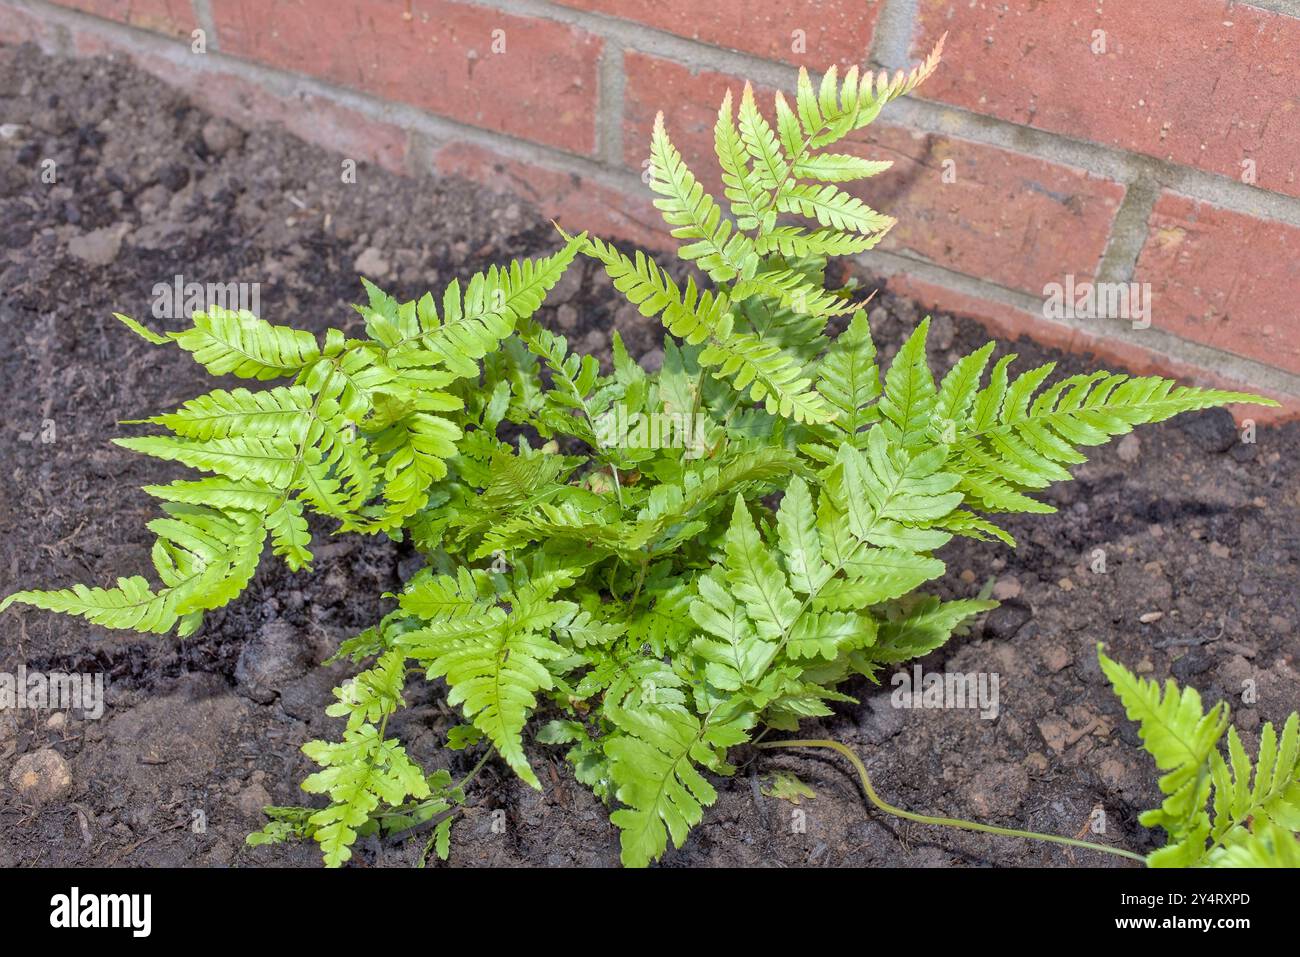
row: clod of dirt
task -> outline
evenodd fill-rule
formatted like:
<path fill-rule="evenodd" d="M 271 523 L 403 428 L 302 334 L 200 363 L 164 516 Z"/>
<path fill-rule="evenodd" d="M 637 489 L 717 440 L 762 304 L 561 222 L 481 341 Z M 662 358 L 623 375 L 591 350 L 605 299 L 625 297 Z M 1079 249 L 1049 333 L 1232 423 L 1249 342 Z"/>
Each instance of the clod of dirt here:
<path fill-rule="evenodd" d="M 263 625 L 252 640 L 243 646 L 235 670 L 235 677 L 240 693 L 258 703 L 267 704 L 275 700 L 281 688 L 304 674 L 312 665 L 308 651 L 303 646 L 297 629 L 285 621 L 275 620 Z"/>
<path fill-rule="evenodd" d="M 216 156 L 220 156 L 232 150 L 238 149 L 244 142 L 245 134 L 239 127 L 221 118 L 214 117 L 205 123 L 201 132 L 203 142 L 210 153 Z"/>
<path fill-rule="evenodd" d="M 264 808 L 274 803 L 269 793 L 262 784 L 255 782 L 240 792 L 233 802 L 236 809 L 244 818 L 256 821 L 261 817 Z"/>
<path fill-rule="evenodd" d="M 304 722 L 311 722 L 321 716 L 321 702 L 331 700 L 331 690 L 347 677 L 347 671 L 336 668 L 313 668 L 299 678 L 285 684 L 279 688 L 281 709 L 291 717 Z"/>
<path fill-rule="evenodd" d="M 1032 610 L 1023 602 L 1013 598 L 1003 602 L 1000 606 L 989 613 L 984 625 L 985 635 L 998 640 L 1008 640 L 1014 637 L 1032 617 Z"/>
<path fill-rule="evenodd" d="M 1174 419 L 1179 428 L 1187 434 L 1202 451 L 1220 453 L 1227 451 L 1238 439 L 1235 422 L 1231 414 L 1225 408 L 1213 408 L 1185 414 Z"/>
<path fill-rule="evenodd" d="M 366 248 L 357 258 L 354 263 L 354 268 L 358 274 L 376 279 L 381 279 L 389 274 L 390 265 L 377 248 L 372 246 Z"/>
<path fill-rule="evenodd" d="M 108 227 L 95 230 L 72 238 L 68 243 L 68 250 L 70 254 L 88 264 L 95 266 L 106 266 L 116 260 L 121 248 L 123 232 L 119 227 Z"/>
<path fill-rule="evenodd" d="M 1135 462 L 1139 458 L 1141 450 L 1141 444 L 1140 440 L 1136 434 L 1130 433 L 1122 438 L 1118 444 L 1117 449 L 1118 458 L 1127 463 Z"/>
<path fill-rule="evenodd" d="M 1016 598 L 1022 593 L 1022 586 L 1019 580 L 1013 576 L 1003 576 L 996 581 L 992 592 L 993 598 L 999 601 L 1005 601 Z"/>
<path fill-rule="evenodd" d="M 70 792 L 72 787 L 72 776 L 66 760 L 56 751 L 46 748 L 21 756 L 14 765 L 9 778 L 10 782 L 22 797 L 40 806 L 62 798 Z"/>
<path fill-rule="evenodd" d="M 1197 647 L 1181 657 L 1173 663 L 1170 670 L 1174 676 L 1179 682 L 1195 686 L 1202 683 L 1197 678 L 1211 667 L 1213 662 L 1209 653 L 1203 649 Z"/>

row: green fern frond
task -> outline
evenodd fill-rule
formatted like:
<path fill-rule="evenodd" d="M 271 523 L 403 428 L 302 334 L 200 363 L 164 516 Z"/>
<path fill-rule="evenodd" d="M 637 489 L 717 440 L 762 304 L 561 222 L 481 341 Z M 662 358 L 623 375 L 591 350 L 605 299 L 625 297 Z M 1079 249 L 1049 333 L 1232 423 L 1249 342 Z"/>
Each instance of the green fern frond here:
<path fill-rule="evenodd" d="M 1228 868 L 1300 868 L 1300 843 L 1293 828 L 1281 827 L 1265 819 L 1248 831 L 1242 831 L 1236 842 L 1215 852 L 1211 857 L 1208 866 Z"/>
<path fill-rule="evenodd" d="M 158 537 L 152 552 L 153 564 L 164 586 L 155 591 L 143 577 L 120 578 L 115 588 L 108 589 L 79 585 L 56 591 L 20 591 L 0 602 L 0 611 L 16 602 L 57 612 L 81 616 L 102 627 L 164 634 L 179 623 L 181 637 L 191 634 L 200 624 L 200 612 L 225 604 L 244 588 L 256 568 L 267 529 L 249 513 L 225 513 L 200 505 L 168 503 L 164 507 L 167 517 L 151 521 L 148 526 Z"/>
<path fill-rule="evenodd" d="M 650 187 L 662 197 L 654 203 L 672 229 L 673 238 L 694 240 L 679 250 L 679 255 L 688 261 L 695 261 L 716 282 L 727 282 L 737 277 L 752 274 L 758 263 L 752 243 L 742 232 L 733 232 L 732 223 L 722 216 L 720 208 L 694 176 L 669 139 L 661 111 L 656 117 L 652 138 Z"/>
<path fill-rule="evenodd" d="M 751 168 L 747 148 L 736 128 L 731 91 L 728 90 L 721 105 L 714 131 L 715 151 L 721 170 L 725 193 L 739 229 L 748 231 L 759 230 L 766 233 L 775 223 L 776 213 L 771 208 L 771 197 L 763 185 L 761 175 Z"/>
<path fill-rule="evenodd" d="M 689 278 L 684 294 L 669 276 L 639 250 L 634 261 L 598 238 L 587 241 L 586 251 L 603 263 L 616 287 L 647 317 L 660 316 L 668 331 L 693 345 L 706 344 L 697 361 L 719 380 L 728 381 L 737 392 L 748 392 L 753 401 L 763 403 L 768 412 L 804 422 L 823 421 L 831 417 L 830 409 L 801 374 L 799 365 L 774 345 L 752 334 L 736 332 L 726 295 L 700 294 Z"/>
<path fill-rule="evenodd" d="M 886 171 L 892 167 L 893 161 L 874 161 L 847 154 L 835 154 L 821 153 L 800 158 L 793 167 L 793 174 L 800 178 L 829 182 L 843 182 L 870 178 Z"/>
<path fill-rule="evenodd" d="M 556 605 L 549 618 L 534 616 L 526 620 L 497 607 L 481 607 L 481 612 L 431 623 L 397 637 L 397 646 L 427 667 L 429 678 L 445 677 L 450 688 L 449 705 L 461 705 L 466 717 L 489 738 L 510 767 L 529 785 L 540 790 L 541 785 L 523 753 L 522 730 L 532 709 L 537 705 L 536 692 L 554 687 L 554 680 L 545 663 L 565 656 L 565 650 L 541 632 L 559 620 L 567 609 Z"/>
<path fill-rule="evenodd" d="M 1071 478 L 1066 467 L 1087 461 L 1077 447 L 1097 445 L 1130 431 L 1136 425 L 1158 422 L 1180 413 L 1237 402 L 1276 405 L 1272 400 L 1244 393 L 1182 386 L 1161 377 L 1137 377 L 1103 372 L 1071 376 L 1038 393 L 1038 389 L 1054 367 L 1050 363 L 1011 379 L 1006 370 L 1014 356 L 1008 356 L 996 364 L 989 384 L 968 399 L 969 384 L 953 389 L 953 396 L 971 404 L 972 410 L 957 426 L 948 467 L 962 476 L 961 489 L 973 506 L 989 512 L 1051 510 L 1023 493 Z M 942 413 L 950 422 L 957 408 Z M 965 377 L 975 371 L 974 365 L 961 371 Z"/>
<path fill-rule="evenodd" d="M 882 420 L 881 429 L 895 447 L 910 451 L 924 446 L 935 412 L 937 393 L 926 359 L 926 345 L 929 323 L 928 316 L 920 324 L 897 353 L 886 374 L 884 392 L 879 404 Z"/>
<path fill-rule="evenodd" d="M 960 505 L 963 497 L 956 489 L 960 476 L 943 470 L 947 448 L 936 446 L 911 458 L 889 441 L 884 426 L 876 425 L 868 431 L 865 453 L 846 443 L 841 445 L 828 486 L 838 506 L 845 509 L 852 533 L 862 540 L 881 547 L 904 547 L 919 552 L 939 547 L 949 539 L 948 534 L 931 529 L 931 524 L 946 517 Z"/>
<path fill-rule="evenodd" d="M 401 327 L 391 329 L 379 339 L 388 351 L 419 348 L 429 353 L 460 378 L 478 376 L 480 361 L 515 329 L 517 323 L 532 316 L 542 304 L 546 294 L 559 280 L 584 242 L 585 236 L 568 239 L 564 248 L 550 257 L 512 261 L 507 268 L 493 267 L 472 277 L 462 293 L 459 282 L 455 280 L 445 289 L 440 317 L 430 296 L 420 302 L 414 316 L 418 328 L 412 328 L 409 319 Z"/>
<path fill-rule="evenodd" d="M 702 820 L 703 809 L 717 800 L 717 792 L 697 768 L 719 771 L 723 765 L 719 753 L 746 740 L 753 718 L 714 723 L 708 716 L 703 721 L 681 706 L 669 704 L 645 704 L 634 710 L 607 703 L 603 712 L 618 731 L 606 737 L 604 747 L 619 802 L 624 805 L 609 816 L 620 831 L 622 864 L 642 868 L 665 853 L 668 837 L 680 848 L 689 830 Z"/>
<path fill-rule="evenodd" d="M 1131 719 L 1138 720 L 1143 746 L 1156 760 L 1157 768 L 1166 772 L 1159 780 L 1160 791 L 1168 795 L 1161 808 L 1144 812 L 1139 819 L 1144 826 L 1160 826 L 1168 833 L 1168 843 L 1148 856 L 1149 867 L 1300 867 L 1300 714 L 1290 714 L 1279 737 L 1270 721 L 1261 728 L 1258 758 L 1252 763 L 1235 729 L 1229 726 L 1228 706 L 1222 701 L 1206 712 L 1195 689 L 1180 688 L 1169 678 L 1163 694 L 1157 682 L 1141 679 L 1105 655 L 1098 644 L 1098 660 Z M 1227 761 L 1218 748 L 1227 729 Z"/>
<path fill-rule="evenodd" d="M 158 633 L 165 633 L 173 627 L 178 617 L 175 611 L 176 594 L 167 588 L 156 594 L 144 577 L 119 578 L 115 588 L 109 589 L 76 585 L 68 589 L 52 591 L 22 591 L 11 594 L 0 604 L 0 612 L 14 603 L 26 604 L 47 610 L 84 617 L 91 622 L 104 627 Z"/>
<path fill-rule="evenodd" d="M 332 801 L 328 807 L 312 814 L 309 821 L 321 846 L 327 867 L 338 867 L 352 857 L 351 845 L 356 841 L 359 829 L 368 823 L 381 802 L 390 806 L 400 806 L 408 797 L 423 798 L 430 794 L 425 775 L 407 756 L 403 747 L 394 739 L 382 740 L 376 726 L 365 724 L 345 731 L 342 742 L 310 741 L 302 747 L 303 752 L 323 768 L 303 781 L 302 788 L 309 793 L 326 793 Z"/>
<path fill-rule="evenodd" d="M 1209 839 L 1214 843 L 1232 847 L 1242 838 L 1242 831 L 1257 828 L 1266 822 L 1291 832 L 1300 832 L 1300 714 L 1292 712 L 1285 724 L 1280 739 L 1270 721 L 1261 728 L 1258 758 L 1253 764 L 1233 726 L 1227 731 L 1229 763 L 1216 751 L 1212 756 L 1212 771 L 1214 787 L 1214 820 Z"/>
<path fill-rule="evenodd" d="M 751 158 L 753 171 L 759 184 L 766 190 L 775 190 L 785 182 L 789 171 L 789 163 L 784 155 L 776 134 L 758 109 L 751 84 L 745 83 L 739 109 L 739 131 L 742 142 Z"/>
<path fill-rule="evenodd" d="M 762 403 L 767 412 L 803 423 L 817 423 L 829 421 L 834 415 L 833 411 L 812 386 L 811 380 L 801 375 L 802 369 L 795 359 L 787 355 L 776 345 L 750 333 L 733 333 L 725 338 L 716 338 L 709 342 L 698 358 L 700 365 L 709 369 L 713 377 L 729 382 L 736 391 L 749 394 L 751 400 Z"/>
<path fill-rule="evenodd" d="M 760 296 L 774 300 L 797 314 L 827 317 L 846 314 L 858 308 L 856 304 L 846 302 L 835 295 L 808 281 L 805 276 L 796 270 L 785 268 L 774 268 L 762 271 L 748 278 L 736 282 L 732 288 L 731 297 L 733 302 L 740 302 L 752 296 Z"/>
<path fill-rule="evenodd" d="M 847 328 L 833 343 L 818 367 L 817 390 L 837 412 L 831 426 L 840 438 L 832 440 L 835 447 L 844 436 L 856 445 L 862 430 L 879 420 L 880 411 L 876 403 L 881 394 L 880 376 L 876 361 L 876 350 L 865 311 L 857 310 Z M 826 431 L 821 433 L 829 437 L 831 433 Z"/>
<path fill-rule="evenodd" d="M 294 442 L 301 441 L 309 420 L 312 401 L 312 394 L 302 386 L 276 388 L 254 393 L 242 388 L 228 392 L 218 389 L 189 401 L 175 412 L 146 419 L 144 423 L 160 425 L 184 438 L 202 440 L 236 437 L 286 438 Z"/>
<path fill-rule="evenodd" d="M 205 312 L 196 312 L 192 318 L 192 328 L 168 335 L 183 349 L 188 352 L 213 375 L 233 374 L 238 377 L 264 380 L 296 374 L 319 357 L 320 351 L 315 337 L 304 331 L 268 323 L 245 310 L 235 311 L 215 307 Z"/>
<path fill-rule="evenodd" d="M 908 612 L 897 617 L 888 619 L 879 625 L 877 642 L 867 651 L 872 660 L 887 663 L 897 663 L 924 656 L 947 642 L 956 628 L 968 618 L 996 607 L 998 603 L 994 601 L 969 599 L 945 602 L 928 595 Z"/>
<path fill-rule="evenodd" d="M 896 222 L 895 218 L 876 212 L 860 200 L 832 185 L 817 186 L 813 184 L 794 183 L 777 197 L 777 207 L 779 211 L 815 219 L 820 225 L 842 231 L 846 230 L 869 236 L 875 236 L 888 231 Z"/>
<path fill-rule="evenodd" d="M 852 256 L 874 248 L 884 237 L 884 233 L 880 232 L 864 235 L 845 233 L 829 229 L 808 230 L 795 225 L 782 225 L 769 228 L 755 239 L 755 250 L 762 255 L 778 253 L 786 257 L 821 256 Z"/>
<path fill-rule="evenodd" d="M 1167 795 L 1160 808 L 1144 812 L 1139 819 L 1144 826 L 1160 826 L 1166 830 L 1172 843 L 1163 856 L 1172 857 L 1176 846 L 1185 842 L 1188 848 L 1199 848 L 1198 856 L 1204 852 L 1204 843 L 1210 832 L 1210 822 L 1205 810 L 1212 782 L 1212 758 L 1228 725 L 1228 708 L 1221 702 L 1206 712 L 1195 689 L 1187 687 L 1180 690 L 1171 679 L 1162 691 L 1157 682 L 1139 678 L 1098 650 L 1098 654 L 1101 667 L 1124 705 L 1129 719 L 1138 721 L 1144 749 L 1154 757 L 1158 768 L 1164 773 L 1159 782 L 1161 792 Z"/>

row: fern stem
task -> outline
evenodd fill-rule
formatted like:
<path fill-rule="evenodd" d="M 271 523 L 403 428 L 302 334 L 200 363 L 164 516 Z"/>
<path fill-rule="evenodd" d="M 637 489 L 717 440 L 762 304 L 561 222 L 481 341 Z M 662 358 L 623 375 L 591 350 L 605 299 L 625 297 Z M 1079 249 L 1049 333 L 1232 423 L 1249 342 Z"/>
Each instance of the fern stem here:
<path fill-rule="evenodd" d="M 907 811 L 889 804 L 879 797 L 872 786 L 866 767 L 858 756 L 851 749 L 837 741 L 826 739 L 795 739 L 769 742 L 755 742 L 752 746 L 762 749 L 783 747 L 790 748 L 804 747 L 829 749 L 840 753 L 852 763 L 858 773 L 864 792 L 873 805 L 888 814 L 920 823 L 1029 839 L 1061 844 L 1110 854 L 1145 863 L 1145 857 L 1129 851 L 1072 838 L 982 824 L 959 819 L 935 817 Z"/>
<path fill-rule="evenodd" d="M 649 565 L 651 561 L 651 555 L 648 550 L 640 564 L 633 594 L 631 600 L 628 604 L 629 611 L 633 610 L 640 595 L 646 579 Z"/>

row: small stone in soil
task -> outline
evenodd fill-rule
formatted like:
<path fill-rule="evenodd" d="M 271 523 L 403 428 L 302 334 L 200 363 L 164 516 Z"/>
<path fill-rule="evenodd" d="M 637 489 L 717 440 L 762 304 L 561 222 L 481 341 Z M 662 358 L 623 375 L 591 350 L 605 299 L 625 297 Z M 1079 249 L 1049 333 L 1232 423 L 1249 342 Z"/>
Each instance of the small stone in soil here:
<path fill-rule="evenodd" d="M 115 227 L 105 227 L 74 237 L 68 243 L 68 253 L 92 266 L 106 266 L 115 261 L 121 249 L 122 237 L 122 230 Z"/>
<path fill-rule="evenodd" d="M 567 303 L 560 306 L 556 311 L 556 324 L 562 330 L 566 331 L 571 331 L 577 327 L 579 315 L 577 309 L 573 306 Z"/>
<path fill-rule="evenodd" d="M 1018 579 L 1013 576 L 1003 576 L 995 583 L 992 594 L 995 600 L 1004 601 L 1019 597 L 1022 591 L 1022 586 Z"/>
<path fill-rule="evenodd" d="M 214 117 L 206 122 L 202 130 L 203 143 L 212 154 L 219 156 L 242 145 L 244 138 L 244 133 L 240 128 L 226 120 Z"/>
<path fill-rule="evenodd" d="M 370 245 L 361 253 L 354 262 L 354 268 L 359 274 L 368 278 L 381 279 L 388 275 L 390 265 L 379 250 Z"/>
<path fill-rule="evenodd" d="M 1043 651 L 1044 664 L 1051 673 L 1058 673 L 1070 664 L 1072 659 L 1067 649 L 1059 645 L 1049 645 Z"/>
<path fill-rule="evenodd" d="M 1118 456 L 1123 462 L 1130 463 L 1135 462 L 1138 458 L 1140 454 L 1141 446 L 1140 440 L 1137 435 L 1133 433 L 1128 433 L 1119 443 L 1117 447 L 1117 452 Z"/>
<path fill-rule="evenodd" d="M 21 796 L 39 806 L 64 797 L 71 791 L 72 777 L 67 761 L 56 751 L 46 748 L 24 755 L 17 760 L 10 774 L 9 780 Z"/>
<path fill-rule="evenodd" d="M 258 783 L 254 783 L 241 791 L 234 801 L 235 806 L 241 816 L 251 819 L 257 819 L 261 816 L 263 808 L 273 803 L 272 799 L 265 787 Z"/>

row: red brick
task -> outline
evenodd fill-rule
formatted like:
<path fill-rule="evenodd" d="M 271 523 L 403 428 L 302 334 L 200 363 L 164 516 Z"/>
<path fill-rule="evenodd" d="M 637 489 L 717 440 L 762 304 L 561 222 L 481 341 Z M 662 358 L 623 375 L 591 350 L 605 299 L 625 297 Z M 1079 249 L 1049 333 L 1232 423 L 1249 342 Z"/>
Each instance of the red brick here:
<path fill-rule="evenodd" d="M 246 127 L 277 122 L 294 135 L 338 153 L 340 157 L 377 164 L 396 173 L 407 171 L 407 132 L 399 126 L 384 123 L 336 103 L 301 91 L 289 96 L 281 96 L 236 72 L 208 68 L 209 60 L 202 69 L 178 69 L 172 59 L 142 53 L 121 46 L 103 31 L 76 28 L 72 32 L 73 49 L 78 56 L 121 56 L 132 60 L 136 66 L 181 90 L 202 107 Z M 340 171 L 339 158 L 325 156 L 322 160 Z M 0 5 L 0 28 L 8 10 Z"/>
<path fill-rule="evenodd" d="M 51 24 L 23 10 L 5 5 L 0 5 L 0 43 L 17 44 L 25 42 L 33 42 L 45 49 L 54 49 L 57 45 L 56 32 Z"/>
<path fill-rule="evenodd" d="M 598 37 L 555 22 L 513 16 L 482 6 L 439 0 L 359 0 L 323 11 L 319 5 L 300 0 L 212 0 L 221 50 L 280 68 L 304 73 L 385 99 L 406 103 L 477 126 L 589 155 L 594 149 L 598 61 L 603 44 Z M 505 39 L 505 52 L 493 53 L 494 39 Z"/>
<path fill-rule="evenodd" d="M 855 142 L 846 152 L 895 161 L 892 169 L 851 190 L 873 206 L 899 219 L 881 248 L 912 255 L 953 270 L 1037 295 L 1048 282 L 1062 282 L 1068 273 L 1080 280 L 1093 278 L 1104 252 L 1113 221 L 1124 194 L 1123 186 L 1093 177 L 1085 171 L 986 145 L 879 123 L 866 128 L 862 146 Z M 944 171 L 952 171 L 951 182 L 944 182 Z"/>
<path fill-rule="evenodd" d="M 674 243 L 652 205 L 650 194 L 632 196 L 575 173 L 521 162 L 469 144 L 458 143 L 437 149 L 433 158 L 434 170 L 444 175 L 457 175 L 527 199 L 544 215 L 550 217 L 571 233 L 586 231 L 605 240 L 617 239 L 632 242 L 649 251 L 662 250 Z"/>
<path fill-rule="evenodd" d="M 887 284 L 892 292 L 917 301 L 927 307 L 973 318 L 987 328 L 992 336 L 1008 344 L 1022 337 L 1067 352 L 1095 357 L 1098 368 L 1127 372 L 1134 375 L 1157 375 L 1177 379 L 1184 384 L 1251 392 L 1275 399 L 1282 404 L 1280 408 L 1236 404 L 1228 407 L 1238 420 L 1250 419 L 1261 425 L 1300 418 L 1300 396 L 1258 388 L 1255 384 L 1228 378 L 1139 346 L 1083 331 L 1004 304 L 969 295 L 905 275 L 888 277 Z"/>
<path fill-rule="evenodd" d="M 834 149 L 895 162 L 894 168 L 867 182 L 850 186 L 848 190 L 899 221 L 881 247 L 1038 295 L 1047 282 L 1061 282 L 1068 272 L 1080 279 L 1092 278 L 1104 251 L 1110 228 L 1124 192 L 1120 185 L 1097 179 L 1083 171 L 991 146 L 922 133 L 879 122 Z M 627 163 L 642 169 L 655 111 L 665 105 L 669 135 L 706 186 L 720 196 L 716 159 L 713 155 L 713 131 L 718 105 L 729 86 L 737 98 L 743 82 L 736 78 L 711 72 L 692 73 L 687 67 L 641 53 L 627 55 L 624 140 Z M 759 99 L 771 118 L 771 92 L 759 91 Z M 943 182 L 945 168 L 953 171 L 955 182 Z"/>
<path fill-rule="evenodd" d="M 1300 178 L 1294 158 L 1300 154 L 1300 88 L 1294 68 L 1300 57 L 1300 19 L 1215 0 L 1107 0 L 1106 4 L 1033 0 L 923 0 L 912 52 L 918 56 L 939 32 L 950 31 L 943 64 L 919 94 L 1013 122 L 1144 153 L 1238 179 L 1244 175 L 1243 159 L 1255 161 L 1257 186 L 1300 196 Z M 1106 53 L 1094 54 L 1091 48 L 1094 29 L 1105 30 Z"/>
<path fill-rule="evenodd" d="M 1150 220 L 1147 240 L 1138 262 L 1135 280 L 1152 283 L 1152 324 L 1175 334 L 1294 372 L 1300 372 L 1300 317 L 1295 304 L 1300 301 L 1300 229 L 1275 222 L 1263 221 L 1168 192 L 1161 194 Z"/>
<path fill-rule="evenodd" d="M 375 163 L 393 172 L 406 173 L 407 135 L 403 128 L 375 120 L 339 104 L 304 93 L 288 97 L 276 96 L 255 82 L 233 74 L 223 73 L 218 76 L 200 74 L 184 87 L 194 100 L 210 111 L 231 119 L 246 127 L 266 123 L 278 123 L 294 135 L 355 161 Z M 140 64 L 166 78 L 175 68 L 166 63 Z M 342 173 L 338 157 L 322 159 L 331 164 Z"/>
<path fill-rule="evenodd" d="M 557 0 L 565 6 L 602 13 L 640 23 L 690 39 L 819 70 L 837 62 L 845 66 L 866 61 L 881 3 L 864 0 L 821 0 L 816 4 L 793 4 L 785 0 L 720 0 L 702 4 L 693 0 Z"/>
<path fill-rule="evenodd" d="M 77 9 L 100 17 L 159 33 L 175 36 L 188 36 L 198 26 L 190 0 L 55 0 L 59 5 Z"/>
<path fill-rule="evenodd" d="M 711 71 L 697 71 L 675 62 L 635 51 L 625 53 L 624 128 L 624 150 L 627 166 L 644 170 L 648 161 L 653 120 L 658 111 L 663 110 L 670 137 L 697 175 L 713 189 L 720 183 L 713 151 L 713 131 L 721 101 L 729 88 L 737 103 L 744 84 L 743 78 Z M 759 90 L 760 101 L 770 104 L 771 95 Z"/>

